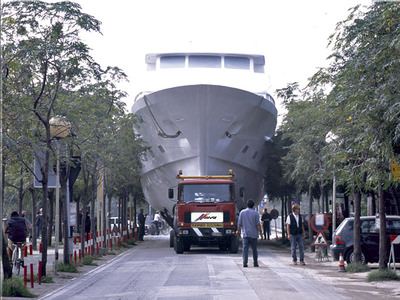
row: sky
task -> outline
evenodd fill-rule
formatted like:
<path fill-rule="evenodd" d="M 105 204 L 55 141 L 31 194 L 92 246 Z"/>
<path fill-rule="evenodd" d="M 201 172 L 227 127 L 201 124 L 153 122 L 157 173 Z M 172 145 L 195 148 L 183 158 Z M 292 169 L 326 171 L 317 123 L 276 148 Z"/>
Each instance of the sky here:
<path fill-rule="evenodd" d="M 327 58 L 331 51 L 327 48 L 329 36 L 334 32 L 337 23 L 346 19 L 349 14 L 348 10 L 358 4 L 370 5 L 372 0 L 275 0 L 205 0 L 199 1 L 187 0 L 74 0 L 82 6 L 82 11 L 93 16 L 102 22 L 101 29 L 102 34 L 92 33 L 82 35 L 82 40 L 90 46 L 93 58 L 102 66 L 118 66 L 128 75 L 129 82 L 117 86 L 130 94 L 126 100 L 128 112 L 130 110 L 136 95 L 140 90 L 140 80 L 145 68 L 144 59 L 146 53 L 196 51 L 241 53 L 266 55 L 266 71 L 270 78 L 269 91 L 275 98 L 276 89 L 285 88 L 288 83 L 299 82 L 301 87 L 306 85 L 310 77 L 320 68 L 328 65 Z M 281 119 L 284 112 L 276 98 L 278 111 Z"/>

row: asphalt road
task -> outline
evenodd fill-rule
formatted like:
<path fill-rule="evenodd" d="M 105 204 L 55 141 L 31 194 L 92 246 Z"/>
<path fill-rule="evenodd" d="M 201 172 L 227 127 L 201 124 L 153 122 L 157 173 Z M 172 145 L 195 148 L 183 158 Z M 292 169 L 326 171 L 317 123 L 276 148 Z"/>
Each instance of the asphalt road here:
<path fill-rule="evenodd" d="M 196 299 L 295 299 L 390 299 L 400 295 L 399 282 L 392 282 L 384 284 L 376 283 L 365 283 L 366 274 L 339 273 L 338 262 L 316 262 L 315 254 L 307 253 L 305 266 L 291 265 L 290 250 L 286 247 L 280 247 L 280 241 L 259 241 L 259 268 L 253 268 L 250 253 L 249 268 L 242 268 L 241 249 L 237 255 L 221 252 L 215 248 L 194 248 L 188 253 L 177 255 L 169 245 L 169 236 L 146 236 L 144 242 L 70 282 L 59 289 L 39 298 L 42 299 Z"/>

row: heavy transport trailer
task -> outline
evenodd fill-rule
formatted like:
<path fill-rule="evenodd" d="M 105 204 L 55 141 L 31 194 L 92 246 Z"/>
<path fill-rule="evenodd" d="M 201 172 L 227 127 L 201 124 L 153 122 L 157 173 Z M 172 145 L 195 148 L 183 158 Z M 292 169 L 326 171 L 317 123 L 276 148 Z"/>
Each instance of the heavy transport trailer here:
<path fill-rule="evenodd" d="M 197 245 L 204 246 L 217 245 L 220 250 L 224 251 L 228 250 L 232 253 L 238 253 L 238 239 L 236 233 L 238 212 L 235 197 L 235 189 L 233 180 L 234 175 L 231 169 L 228 175 L 183 176 L 181 169 L 176 177 L 181 182 L 178 183 L 176 204 L 174 208 L 173 226 L 170 235 L 170 246 L 175 248 L 177 255 L 190 250 L 191 245 Z M 174 199 L 174 189 L 169 189 L 169 198 Z"/>

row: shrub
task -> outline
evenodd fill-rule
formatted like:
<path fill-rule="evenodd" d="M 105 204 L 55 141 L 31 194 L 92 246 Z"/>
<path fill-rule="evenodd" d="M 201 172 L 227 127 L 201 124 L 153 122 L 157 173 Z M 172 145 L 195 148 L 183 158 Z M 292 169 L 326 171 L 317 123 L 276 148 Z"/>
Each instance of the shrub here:
<path fill-rule="evenodd" d="M 76 272 L 78 272 L 74 265 L 70 264 L 66 264 L 60 263 L 58 266 L 57 270 L 60 272 L 78 273 Z"/>
<path fill-rule="evenodd" d="M 383 269 L 385 270 L 375 270 L 368 274 L 367 278 L 366 279 L 367 282 L 376 281 L 385 281 L 396 280 L 400 280 L 400 278 L 393 270 L 387 269 Z"/>
<path fill-rule="evenodd" d="M 1 295 L 5 297 L 20 297 L 35 298 L 38 296 L 33 294 L 24 286 L 24 285 L 23 281 L 19 278 L 13 277 L 14 278 L 7 279 L 3 281 L 2 287 L 2 291 Z"/>
<path fill-rule="evenodd" d="M 365 272 L 370 271 L 370 267 L 366 264 L 360 263 L 362 262 L 356 262 L 358 263 L 353 263 L 348 265 L 347 267 L 347 271 L 350 272 L 354 273 Z"/>
<path fill-rule="evenodd" d="M 89 265 L 98 266 L 98 264 L 94 262 L 93 263 L 93 258 L 89 256 L 85 256 L 84 258 L 83 256 L 82 263 L 84 265 Z"/>
<path fill-rule="evenodd" d="M 50 276 L 42 276 L 41 279 L 41 283 L 54 283 L 53 278 Z M 35 276 L 34 274 L 34 281 L 37 282 L 39 281 L 37 273 Z"/>

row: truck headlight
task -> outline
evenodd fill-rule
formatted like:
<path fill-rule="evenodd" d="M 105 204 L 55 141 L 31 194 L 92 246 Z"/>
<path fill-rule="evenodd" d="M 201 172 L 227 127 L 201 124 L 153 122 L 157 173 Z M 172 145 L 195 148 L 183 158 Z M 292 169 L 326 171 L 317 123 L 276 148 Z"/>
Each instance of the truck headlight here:
<path fill-rule="evenodd" d="M 189 230 L 185 229 L 186 230 L 182 230 L 182 234 L 184 235 L 188 235 L 189 234 Z"/>

